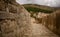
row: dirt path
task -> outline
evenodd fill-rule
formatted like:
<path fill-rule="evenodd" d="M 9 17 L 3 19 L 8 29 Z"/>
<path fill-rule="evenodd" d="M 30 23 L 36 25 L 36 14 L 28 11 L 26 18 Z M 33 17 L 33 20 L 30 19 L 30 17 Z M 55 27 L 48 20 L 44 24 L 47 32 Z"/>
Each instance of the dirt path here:
<path fill-rule="evenodd" d="M 41 24 L 39 24 L 35 23 L 35 19 L 33 18 L 31 18 L 32 30 L 33 37 L 59 37 L 57 35 L 52 32 L 44 26 Z"/>

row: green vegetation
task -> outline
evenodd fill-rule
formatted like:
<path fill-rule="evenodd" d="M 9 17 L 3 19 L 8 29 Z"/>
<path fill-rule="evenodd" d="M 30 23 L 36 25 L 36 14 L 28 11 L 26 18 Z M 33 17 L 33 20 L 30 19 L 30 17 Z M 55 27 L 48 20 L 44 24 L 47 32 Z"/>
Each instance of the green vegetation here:
<path fill-rule="evenodd" d="M 30 13 L 30 11 L 35 12 L 41 12 L 48 13 L 52 13 L 54 11 L 50 10 L 46 10 L 34 7 L 25 7 L 25 9 L 27 9 Z"/>
<path fill-rule="evenodd" d="M 48 10 L 44 10 L 39 8 L 31 7 L 24 7 L 30 12 L 31 11 L 35 12 L 39 12 L 50 13 L 54 11 Z"/>

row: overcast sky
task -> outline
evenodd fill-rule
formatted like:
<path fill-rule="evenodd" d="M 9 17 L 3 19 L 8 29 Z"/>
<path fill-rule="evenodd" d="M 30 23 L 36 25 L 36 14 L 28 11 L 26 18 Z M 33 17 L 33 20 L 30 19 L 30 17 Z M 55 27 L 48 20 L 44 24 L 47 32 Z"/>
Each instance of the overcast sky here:
<path fill-rule="evenodd" d="M 20 4 L 36 4 L 41 5 L 45 5 L 53 7 L 60 7 L 60 0 L 15 0 Z"/>

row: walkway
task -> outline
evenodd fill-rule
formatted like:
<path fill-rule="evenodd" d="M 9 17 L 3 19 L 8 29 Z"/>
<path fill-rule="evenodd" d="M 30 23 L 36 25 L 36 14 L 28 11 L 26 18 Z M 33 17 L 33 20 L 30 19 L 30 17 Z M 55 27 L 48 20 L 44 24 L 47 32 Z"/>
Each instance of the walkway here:
<path fill-rule="evenodd" d="M 59 37 L 57 35 L 52 32 L 44 26 L 41 24 L 39 24 L 35 23 L 35 19 L 33 18 L 31 18 L 32 30 L 33 37 Z"/>

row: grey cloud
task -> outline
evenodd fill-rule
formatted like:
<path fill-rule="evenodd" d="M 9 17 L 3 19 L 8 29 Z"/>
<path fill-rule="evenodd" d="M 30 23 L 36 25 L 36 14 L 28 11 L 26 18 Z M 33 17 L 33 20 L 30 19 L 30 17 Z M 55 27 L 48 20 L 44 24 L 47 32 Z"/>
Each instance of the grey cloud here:
<path fill-rule="evenodd" d="M 60 0 L 15 0 L 20 4 L 33 4 L 44 5 L 54 7 L 60 7 Z"/>

